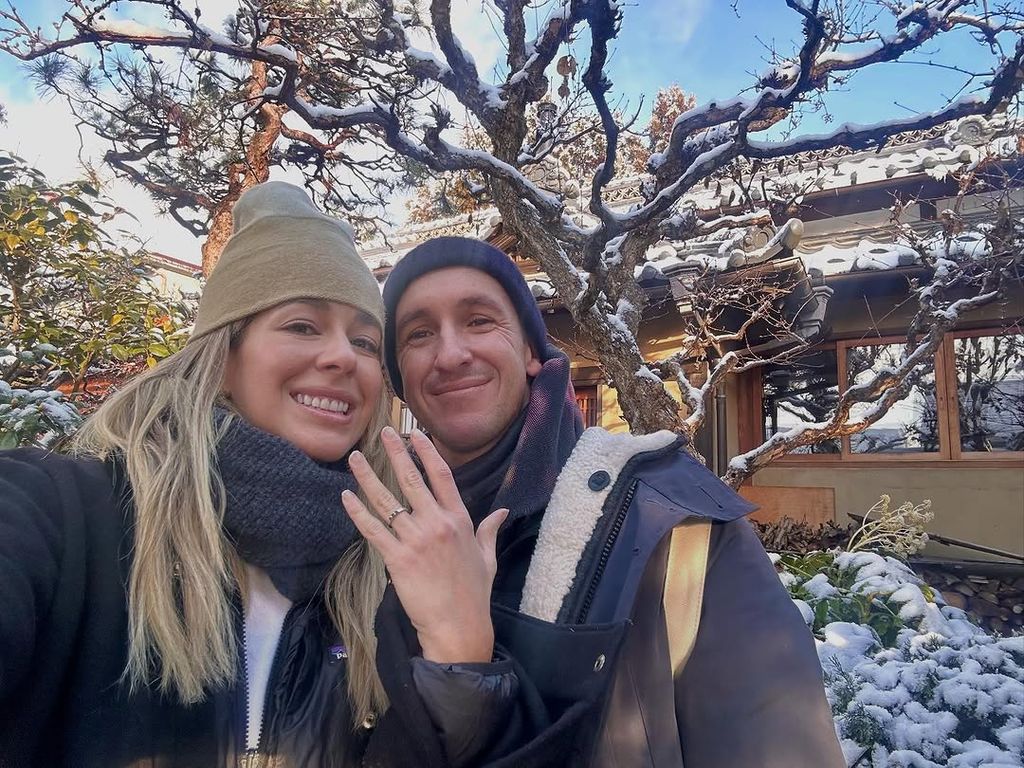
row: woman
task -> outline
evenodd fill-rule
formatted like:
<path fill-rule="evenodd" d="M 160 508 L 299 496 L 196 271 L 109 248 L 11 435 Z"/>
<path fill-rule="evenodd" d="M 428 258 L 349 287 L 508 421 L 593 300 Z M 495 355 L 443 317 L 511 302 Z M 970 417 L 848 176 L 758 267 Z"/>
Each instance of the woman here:
<path fill-rule="evenodd" d="M 412 666 L 417 712 L 425 707 L 452 764 L 469 764 L 510 708 L 517 682 L 507 663 L 492 664 L 493 635 L 488 608 L 500 511 L 474 531 L 442 462 L 422 437 L 415 439 L 435 500 L 392 430 L 383 430 L 389 411 L 379 356 L 384 314 L 376 281 L 357 255 L 347 226 L 318 212 L 302 189 L 272 181 L 247 191 L 235 205 L 235 231 L 204 291 L 193 335 L 183 350 L 128 384 L 93 414 L 73 441 L 74 458 L 24 450 L 0 454 L 0 765 L 78 766 L 359 765 L 367 753 L 376 765 L 401 760 L 402 742 L 384 737 L 375 720 L 403 706 L 388 700 L 375 661 L 374 621 L 387 581 L 384 561 L 359 530 L 377 542 L 415 636 L 406 645 L 417 658 L 404 658 L 391 644 L 379 663 Z M 400 469 L 413 514 L 399 506 L 391 463 Z M 357 480 L 363 484 L 365 504 L 356 498 Z"/>

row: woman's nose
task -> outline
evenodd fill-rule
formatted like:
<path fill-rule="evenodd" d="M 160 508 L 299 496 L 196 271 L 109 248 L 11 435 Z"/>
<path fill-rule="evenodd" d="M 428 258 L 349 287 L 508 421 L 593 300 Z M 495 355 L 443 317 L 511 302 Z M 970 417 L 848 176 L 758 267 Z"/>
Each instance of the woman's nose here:
<path fill-rule="evenodd" d="M 325 344 L 318 357 L 318 365 L 324 368 L 350 370 L 354 368 L 357 358 L 357 353 L 347 336 L 339 338 L 331 338 L 325 339 Z"/>

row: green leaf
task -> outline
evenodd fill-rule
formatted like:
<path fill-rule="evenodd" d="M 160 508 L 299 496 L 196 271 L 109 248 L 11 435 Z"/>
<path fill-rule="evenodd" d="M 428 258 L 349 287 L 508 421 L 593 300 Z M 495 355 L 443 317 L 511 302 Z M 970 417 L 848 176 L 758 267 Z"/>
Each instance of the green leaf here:
<path fill-rule="evenodd" d="M 814 608 L 814 620 L 813 629 L 816 631 L 821 629 L 828 623 L 829 603 L 827 600 L 823 599 L 818 601 Z"/>
<path fill-rule="evenodd" d="M 78 199 L 70 196 L 61 196 L 61 201 L 83 213 L 84 213 L 90 216 L 95 216 L 97 215 L 95 210 L 85 203 Z"/>

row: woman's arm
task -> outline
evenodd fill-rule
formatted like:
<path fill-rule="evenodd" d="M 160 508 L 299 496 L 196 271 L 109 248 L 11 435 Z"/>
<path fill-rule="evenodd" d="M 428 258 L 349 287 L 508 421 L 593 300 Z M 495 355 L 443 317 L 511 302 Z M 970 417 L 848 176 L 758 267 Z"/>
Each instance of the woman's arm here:
<path fill-rule="evenodd" d="M 42 452 L 24 449 L 0 452 L 0 704 L 6 702 L 26 680 L 34 654 L 40 622 L 49 614 L 58 581 L 62 544 L 60 498 L 53 479 L 42 467 Z"/>

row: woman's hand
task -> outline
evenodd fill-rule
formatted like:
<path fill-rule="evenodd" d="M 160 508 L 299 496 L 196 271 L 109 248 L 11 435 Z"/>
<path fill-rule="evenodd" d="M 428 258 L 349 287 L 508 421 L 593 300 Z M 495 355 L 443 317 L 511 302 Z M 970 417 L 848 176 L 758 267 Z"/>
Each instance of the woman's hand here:
<path fill-rule="evenodd" d="M 396 432 L 389 426 L 382 431 L 383 442 L 401 489 L 412 509 L 393 516 L 390 528 L 384 523 L 401 505 L 375 475 L 362 454 L 353 451 L 348 464 L 373 509 L 372 513 L 350 490 L 343 493 L 342 501 L 354 524 L 383 558 L 399 598 L 418 635 L 424 658 L 439 663 L 491 662 L 494 638 L 490 614 L 490 595 L 496 568 L 495 546 L 498 530 L 508 514 L 506 509 L 497 510 L 480 523 L 475 534 L 469 514 L 463 504 L 451 472 L 428 438 L 416 429 L 411 440 L 429 479 L 429 488 Z"/>

